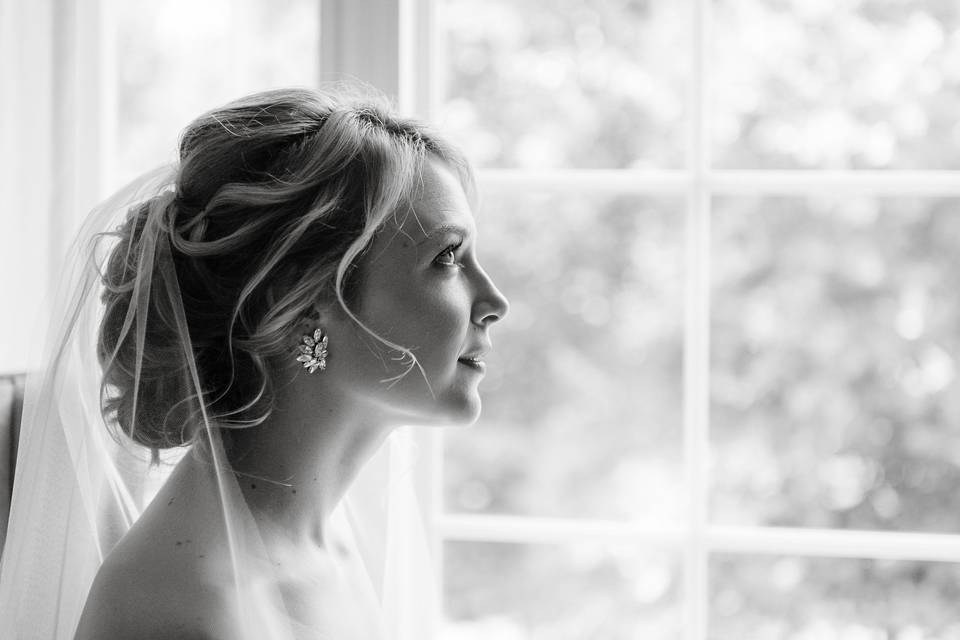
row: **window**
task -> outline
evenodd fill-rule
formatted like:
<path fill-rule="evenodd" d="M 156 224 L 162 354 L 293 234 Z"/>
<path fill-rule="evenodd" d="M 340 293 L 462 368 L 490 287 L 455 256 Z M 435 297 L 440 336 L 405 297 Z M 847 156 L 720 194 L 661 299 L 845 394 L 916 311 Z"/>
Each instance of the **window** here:
<path fill-rule="evenodd" d="M 960 617 L 952 613 L 957 567 L 956 450 L 957 256 L 960 165 L 956 119 L 960 16 L 952 3 L 933 0 L 840 2 L 707 0 L 579 2 L 444 0 L 437 5 L 442 84 L 434 117 L 454 132 L 482 166 L 481 254 L 513 303 L 512 316 L 494 332 L 497 362 L 487 381 L 482 423 L 464 432 L 444 433 L 443 505 L 437 517 L 446 570 L 444 638 L 915 638 L 960 636 Z"/>

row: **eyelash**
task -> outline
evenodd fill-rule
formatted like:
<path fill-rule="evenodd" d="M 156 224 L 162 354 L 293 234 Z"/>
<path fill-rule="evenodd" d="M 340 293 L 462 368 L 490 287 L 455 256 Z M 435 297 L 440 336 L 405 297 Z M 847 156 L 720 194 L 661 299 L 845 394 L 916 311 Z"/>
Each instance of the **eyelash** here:
<path fill-rule="evenodd" d="M 450 267 L 458 265 L 456 262 L 451 263 L 442 261 L 441 258 L 449 253 L 454 259 L 453 253 L 462 246 L 462 241 L 447 247 L 444 251 L 439 254 L 435 260 L 435 263 L 441 266 L 446 267 Z"/>

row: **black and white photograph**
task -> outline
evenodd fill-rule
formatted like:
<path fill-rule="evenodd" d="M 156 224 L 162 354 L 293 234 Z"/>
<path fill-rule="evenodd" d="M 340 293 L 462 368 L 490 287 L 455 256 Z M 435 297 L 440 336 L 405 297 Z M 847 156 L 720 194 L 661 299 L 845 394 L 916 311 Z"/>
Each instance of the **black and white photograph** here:
<path fill-rule="evenodd" d="M 17 640 L 960 640 L 960 4 L 955 0 L 0 0 L 0 639 Z"/>

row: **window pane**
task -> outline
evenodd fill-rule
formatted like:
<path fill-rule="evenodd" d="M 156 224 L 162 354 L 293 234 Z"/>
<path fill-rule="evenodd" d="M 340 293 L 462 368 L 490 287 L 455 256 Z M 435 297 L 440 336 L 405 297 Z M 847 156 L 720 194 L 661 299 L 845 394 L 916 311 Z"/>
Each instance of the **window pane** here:
<path fill-rule="evenodd" d="M 683 202 L 627 197 L 504 195 L 489 198 L 478 216 L 480 258 L 511 304 L 510 314 L 491 332 L 495 347 L 486 379 L 481 384 L 485 404 L 481 421 L 471 429 L 447 432 L 446 501 L 452 511 L 494 512 L 536 515 L 591 516 L 660 521 L 679 518 L 682 502 L 680 452 L 681 430 L 682 250 Z"/>
<path fill-rule="evenodd" d="M 672 554 L 622 545 L 585 544 L 552 546 L 488 543 L 449 542 L 444 545 L 445 587 L 445 622 L 441 639 L 446 640 L 540 640 L 632 640 L 636 638 L 679 639 L 683 636 L 680 603 L 681 578 L 678 559 Z"/>
<path fill-rule="evenodd" d="M 833 640 L 927 639 L 960 640 L 960 620 L 956 613 L 956 603 L 960 593 L 960 565 L 944 563 L 792 557 L 749 557 L 719 554 L 710 564 L 710 631 L 708 637 L 712 640 Z"/>
<path fill-rule="evenodd" d="M 864 198 L 860 199 L 726 198 L 718 201 L 713 224 L 714 262 L 712 337 L 712 443 L 714 450 L 712 507 L 715 520 L 732 523 L 957 532 L 960 522 L 960 388 L 956 376 L 956 354 L 960 352 L 960 219 L 957 199 Z"/>
<path fill-rule="evenodd" d="M 315 86 L 318 75 L 319 28 L 319 3 L 315 0 L 215 0 L 197 3 L 189 0 L 132 0 L 114 3 L 117 12 L 118 118 L 116 168 L 116 185 L 175 157 L 178 135 L 193 118 L 214 107 L 247 93 L 286 85 Z"/>
<path fill-rule="evenodd" d="M 838 2 L 799 0 L 715 0 L 711 76 L 715 164 L 720 168 L 939 169 L 960 167 L 960 130 L 956 116 L 960 107 L 960 12 L 956 0 L 846 0 Z"/>
<path fill-rule="evenodd" d="M 676 168 L 684 165 L 686 93 L 691 61 L 689 2 L 674 0 L 525 0 L 447 0 L 441 5 L 446 41 L 446 90 L 441 112 L 443 126 L 453 132 L 481 167 Z"/>

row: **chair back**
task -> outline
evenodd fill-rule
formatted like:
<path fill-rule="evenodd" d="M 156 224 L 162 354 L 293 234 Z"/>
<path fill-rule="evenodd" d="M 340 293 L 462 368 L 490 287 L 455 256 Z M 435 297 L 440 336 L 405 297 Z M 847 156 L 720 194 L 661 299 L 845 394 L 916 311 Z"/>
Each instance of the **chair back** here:
<path fill-rule="evenodd" d="M 2 551 L 6 535 L 10 509 L 23 405 L 25 375 L 21 374 L 0 375 L 0 551 Z"/>

